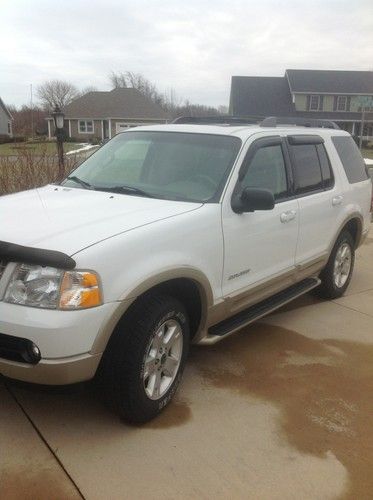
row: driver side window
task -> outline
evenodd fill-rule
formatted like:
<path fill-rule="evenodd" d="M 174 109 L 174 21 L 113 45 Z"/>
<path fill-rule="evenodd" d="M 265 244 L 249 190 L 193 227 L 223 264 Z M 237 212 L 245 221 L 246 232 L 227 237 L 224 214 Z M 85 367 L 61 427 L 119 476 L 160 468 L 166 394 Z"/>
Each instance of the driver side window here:
<path fill-rule="evenodd" d="M 250 187 L 255 188 L 264 188 L 270 190 L 273 194 L 276 201 L 287 197 L 288 187 L 286 169 L 285 163 L 282 151 L 281 145 L 273 145 L 271 146 L 265 146 L 257 150 L 249 165 L 247 172 L 241 182 L 242 188 Z"/>

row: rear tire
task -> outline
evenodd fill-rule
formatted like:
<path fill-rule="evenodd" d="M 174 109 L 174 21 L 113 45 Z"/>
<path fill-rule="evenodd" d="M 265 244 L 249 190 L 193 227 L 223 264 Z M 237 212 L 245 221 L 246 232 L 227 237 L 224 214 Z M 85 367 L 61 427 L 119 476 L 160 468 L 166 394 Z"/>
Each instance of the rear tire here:
<path fill-rule="evenodd" d="M 128 422 L 135 423 L 144 423 L 156 417 L 173 398 L 181 379 L 189 348 L 189 322 L 185 307 L 177 300 L 167 295 L 149 295 L 140 298 L 134 306 L 118 325 L 105 352 L 100 370 L 101 374 L 101 385 L 104 389 L 106 398 L 115 411 Z"/>
<path fill-rule="evenodd" d="M 326 266 L 320 275 L 322 283 L 314 292 L 319 296 L 328 299 L 333 299 L 341 297 L 345 292 L 351 280 L 354 266 L 355 256 L 355 246 L 354 241 L 349 231 L 343 231 L 338 238 L 333 249 L 328 262 Z"/>

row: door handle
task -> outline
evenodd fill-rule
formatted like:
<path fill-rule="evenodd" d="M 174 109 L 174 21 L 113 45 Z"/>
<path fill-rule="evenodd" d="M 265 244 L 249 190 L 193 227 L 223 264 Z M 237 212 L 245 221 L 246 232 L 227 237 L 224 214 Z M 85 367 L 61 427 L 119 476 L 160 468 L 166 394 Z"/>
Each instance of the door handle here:
<path fill-rule="evenodd" d="M 335 206 L 341 205 L 343 200 L 343 196 L 339 195 L 334 197 L 333 197 L 332 201 L 332 205 Z"/>
<path fill-rule="evenodd" d="M 291 211 L 287 211 L 282 213 L 281 212 L 280 219 L 282 223 L 286 223 L 296 218 L 296 211 L 292 210 Z"/>

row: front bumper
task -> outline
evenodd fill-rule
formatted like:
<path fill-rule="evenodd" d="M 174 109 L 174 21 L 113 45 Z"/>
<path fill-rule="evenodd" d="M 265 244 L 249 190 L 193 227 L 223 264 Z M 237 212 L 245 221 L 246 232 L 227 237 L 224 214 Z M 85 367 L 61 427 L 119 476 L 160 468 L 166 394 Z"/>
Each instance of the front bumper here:
<path fill-rule="evenodd" d="M 110 303 L 89 309 L 68 311 L 41 309 L 0 302 L 0 333 L 31 340 L 40 349 L 42 359 L 52 359 L 76 356 L 90 352 L 98 334 L 107 324 L 117 308 L 118 303 Z"/>
<path fill-rule="evenodd" d="M 43 359 L 36 365 L 21 363 L 0 359 L 0 373 L 7 377 L 27 382 L 48 385 L 65 385 L 85 381 L 93 378 L 95 374 L 102 355 L 98 354 L 94 355 L 88 354 L 67 358 L 48 360 Z"/>
<path fill-rule="evenodd" d="M 103 332 L 106 332 L 118 307 L 118 303 L 110 303 L 94 308 L 75 311 L 64 311 L 40 309 L 0 302 L 0 334 L 30 341 L 40 350 L 41 359 L 35 365 L 15 359 L 0 357 L 0 373 L 8 377 L 35 383 L 57 385 L 74 383 L 89 379 L 93 377 L 100 361 L 103 349 L 95 349 L 94 344 Z"/>

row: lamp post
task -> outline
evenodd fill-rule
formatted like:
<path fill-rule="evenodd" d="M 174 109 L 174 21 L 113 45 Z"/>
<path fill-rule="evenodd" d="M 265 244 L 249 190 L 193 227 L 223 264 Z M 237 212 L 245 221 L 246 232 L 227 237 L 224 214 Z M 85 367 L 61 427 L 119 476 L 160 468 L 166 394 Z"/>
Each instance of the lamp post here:
<path fill-rule="evenodd" d="M 364 131 L 365 119 L 365 113 L 373 110 L 373 97 L 371 96 L 359 96 L 355 99 L 360 106 L 362 114 L 362 117 L 360 127 L 359 148 L 361 151 L 362 147 L 363 135 Z"/>
<path fill-rule="evenodd" d="M 56 106 L 52 114 L 54 122 L 57 147 L 58 159 L 58 180 L 62 180 L 65 174 L 64 163 L 63 141 L 64 137 L 64 133 L 63 129 L 64 123 L 64 114 L 58 106 Z"/>

